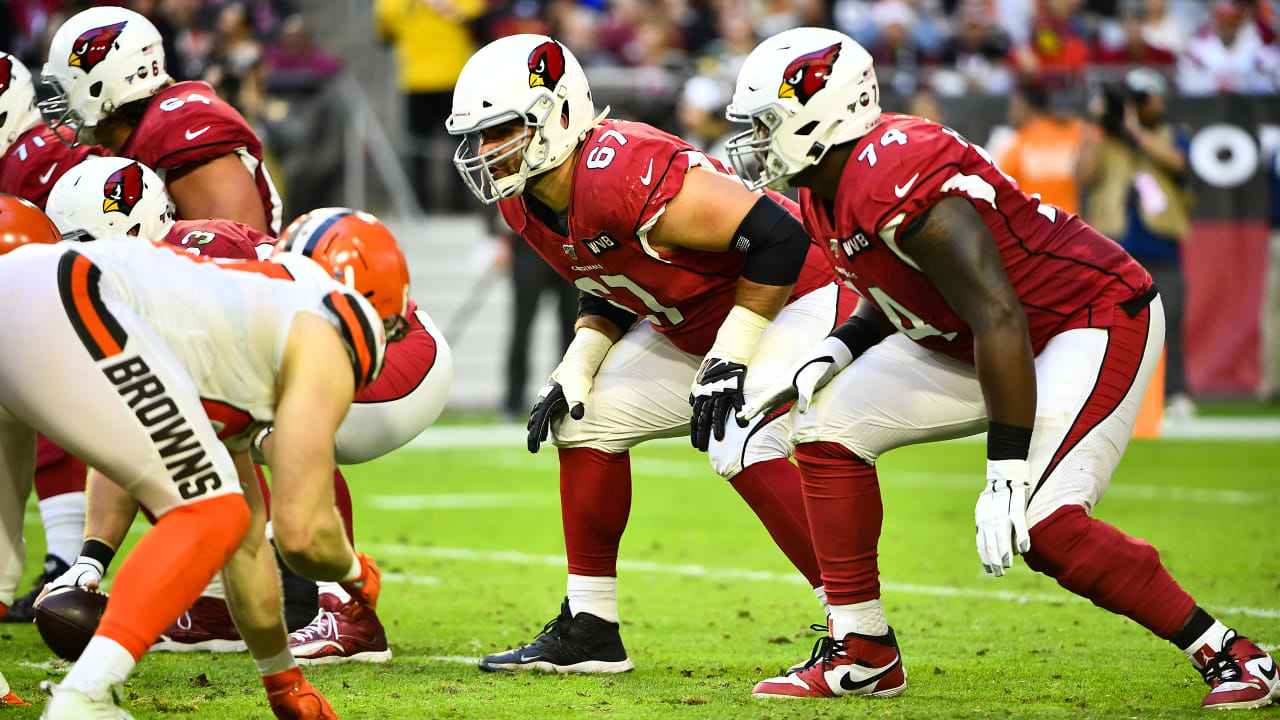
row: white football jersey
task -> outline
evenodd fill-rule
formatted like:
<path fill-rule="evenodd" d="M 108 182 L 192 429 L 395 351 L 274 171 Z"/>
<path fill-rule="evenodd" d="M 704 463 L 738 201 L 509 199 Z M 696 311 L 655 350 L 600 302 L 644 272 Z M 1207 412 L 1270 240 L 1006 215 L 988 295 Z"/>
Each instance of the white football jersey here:
<path fill-rule="evenodd" d="M 195 382 L 208 415 L 231 450 L 244 450 L 258 429 L 272 423 L 277 402 L 277 377 L 294 314 L 311 311 L 332 323 L 346 345 L 358 389 L 372 382 L 381 368 L 386 341 L 381 320 L 367 300 L 329 277 L 316 263 L 300 255 L 289 254 L 270 262 L 208 260 L 129 236 L 84 243 L 65 242 L 53 247 L 80 253 L 102 272 L 100 288 L 104 301 L 117 300 L 132 309 L 160 336 Z"/>

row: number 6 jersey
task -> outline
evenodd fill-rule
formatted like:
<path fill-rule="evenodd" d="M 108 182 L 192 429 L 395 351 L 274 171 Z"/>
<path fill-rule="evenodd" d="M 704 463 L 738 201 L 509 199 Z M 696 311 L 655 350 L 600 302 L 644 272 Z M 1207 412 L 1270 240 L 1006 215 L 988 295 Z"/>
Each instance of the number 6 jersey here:
<path fill-rule="evenodd" d="M 985 151 L 946 127 L 913 116 L 885 114 L 880 124 L 856 143 L 841 178 L 834 206 L 805 188 L 800 190 L 800 203 L 806 230 L 831 250 L 838 278 L 876 306 L 906 336 L 926 347 L 968 363 L 973 363 L 973 335 L 968 327 L 899 245 L 902 230 L 945 196 L 964 196 L 982 216 L 996 243 L 1007 274 L 1027 316 L 1032 348 L 1037 355 L 1054 335 L 1078 327 L 1109 327 L 1116 305 L 1144 296 L 1153 288 L 1149 274 L 1119 246 L 1076 217 L 1026 194 L 994 165 Z"/>
<path fill-rule="evenodd" d="M 701 357 L 710 349 L 720 326 L 732 306 L 737 283 L 745 263 L 745 252 L 702 252 L 683 248 L 655 248 L 647 235 L 682 186 L 686 173 L 697 166 L 728 174 L 726 168 L 678 138 L 641 123 L 605 120 L 585 134 L 576 162 L 565 229 L 551 211 L 529 195 L 498 201 L 505 222 L 562 276 L 581 290 L 601 297 L 640 316 L 644 316 L 679 349 Z M 788 302 L 835 280 L 822 248 L 813 244 Z M 774 193 L 772 198 L 797 214 L 796 204 Z"/>

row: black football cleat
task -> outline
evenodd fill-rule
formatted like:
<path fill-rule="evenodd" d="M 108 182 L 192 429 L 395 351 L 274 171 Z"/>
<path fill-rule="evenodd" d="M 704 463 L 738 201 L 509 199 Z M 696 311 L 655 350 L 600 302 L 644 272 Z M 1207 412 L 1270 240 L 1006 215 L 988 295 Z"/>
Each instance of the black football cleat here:
<path fill-rule="evenodd" d="M 530 644 L 507 652 L 489 655 L 480 660 L 479 669 L 489 672 L 524 670 L 538 670 L 544 672 L 602 674 L 628 672 L 635 668 L 627 656 L 620 637 L 619 625 L 584 612 L 575 616 L 571 615 L 567 596 L 562 604 L 560 614 L 549 622 Z"/>
<path fill-rule="evenodd" d="M 45 557 L 42 574 L 35 579 L 34 586 L 26 595 L 16 598 L 4 616 L 0 618 L 0 622 L 15 623 L 33 623 L 35 618 L 34 602 L 46 584 L 50 583 L 69 569 L 69 565 L 64 562 L 57 556 L 50 554 Z"/>

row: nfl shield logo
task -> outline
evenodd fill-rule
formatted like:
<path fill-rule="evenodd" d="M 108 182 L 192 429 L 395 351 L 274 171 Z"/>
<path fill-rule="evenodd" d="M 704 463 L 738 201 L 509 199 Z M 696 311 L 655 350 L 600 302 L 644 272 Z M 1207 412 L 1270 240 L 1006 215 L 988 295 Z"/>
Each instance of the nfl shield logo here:
<path fill-rule="evenodd" d="M 576 253 L 575 246 L 572 244 L 563 244 L 562 248 L 566 255 L 568 255 L 573 261 L 577 261 L 578 257 Z"/>

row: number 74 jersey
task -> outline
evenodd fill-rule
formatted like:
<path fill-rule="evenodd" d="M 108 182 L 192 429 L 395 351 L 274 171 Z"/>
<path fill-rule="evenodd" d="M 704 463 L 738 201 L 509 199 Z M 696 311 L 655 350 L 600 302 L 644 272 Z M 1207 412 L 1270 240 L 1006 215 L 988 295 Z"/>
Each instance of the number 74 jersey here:
<path fill-rule="evenodd" d="M 806 230 L 828 247 L 839 279 L 873 304 L 904 334 L 919 344 L 967 363 L 973 363 L 973 335 L 899 243 L 904 229 L 944 197 L 960 196 L 969 200 L 982 217 L 996 243 L 1007 274 L 1027 316 L 1032 348 L 1037 355 L 1054 335 L 1073 328 L 1110 326 L 1117 305 L 1149 293 L 1153 283 L 1148 273 L 1118 245 L 1073 215 L 1025 194 L 1013 180 L 998 169 L 982 147 L 970 143 L 949 128 L 913 116 L 886 114 L 878 126 L 857 142 L 842 175 L 834 205 L 802 188 L 799 201 Z"/>
<path fill-rule="evenodd" d="M 602 297 L 631 312 L 648 318 L 655 328 L 681 350 L 701 357 L 709 350 L 724 319 L 732 306 L 738 280 L 745 264 L 745 252 L 713 252 L 657 247 L 649 242 L 649 232 L 682 187 L 686 174 L 697 166 L 728 174 L 725 168 L 680 139 L 645 124 L 621 121 L 604 121 L 585 134 L 577 160 L 565 228 L 545 207 L 526 196 L 498 201 L 504 220 L 558 273 L 582 291 Z M 831 283 L 835 277 L 824 250 L 814 242 L 788 301 Z M 773 198 L 798 215 L 796 204 L 774 193 Z"/>

